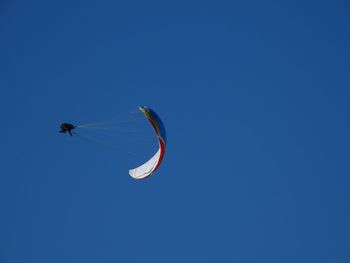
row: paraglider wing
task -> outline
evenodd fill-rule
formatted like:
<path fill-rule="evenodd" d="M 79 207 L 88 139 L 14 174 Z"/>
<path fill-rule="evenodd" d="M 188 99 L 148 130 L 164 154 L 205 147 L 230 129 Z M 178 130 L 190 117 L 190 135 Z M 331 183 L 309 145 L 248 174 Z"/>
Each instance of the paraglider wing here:
<path fill-rule="evenodd" d="M 163 123 L 159 117 L 154 111 L 149 108 L 145 107 L 139 107 L 140 110 L 150 122 L 154 129 L 158 138 L 159 148 L 155 155 L 145 163 L 138 167 L 130 170 L 129 171 L 130 176 L 136 179 L 143 179 L 149 176 L 157 170 L 161 163 L 164 156 L 166 145 L 166 132 Z"/>

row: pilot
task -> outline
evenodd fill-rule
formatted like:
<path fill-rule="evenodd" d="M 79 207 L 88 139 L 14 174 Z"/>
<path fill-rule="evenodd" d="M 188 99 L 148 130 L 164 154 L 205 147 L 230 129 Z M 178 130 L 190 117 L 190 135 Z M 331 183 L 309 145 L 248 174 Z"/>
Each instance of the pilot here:
<path fill-rule="evenodd" d="M 76 126 L 72 124 L 68 123 L 63 123 L 60 125 L 60 129 L 62 129 L 58 132 L 63 133 L 69 132 L 67 133 L 71 134 L 69 135 L 72 136 L 72 130 L 76 128 Z"/>

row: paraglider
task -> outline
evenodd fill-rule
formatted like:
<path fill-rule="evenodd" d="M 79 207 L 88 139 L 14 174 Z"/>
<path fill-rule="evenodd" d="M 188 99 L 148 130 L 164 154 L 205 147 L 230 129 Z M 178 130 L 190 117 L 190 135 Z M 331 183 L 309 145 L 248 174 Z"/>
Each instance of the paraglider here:
<path fill-rule="evenodd" d="M 163 123 L 159 117 L 154 111 L 147 107 L 140 107 L 139 109 L 145 116 L 149 121 L 153 127 L 158 139 L 159 148 L 153 157 L 143 164 L 138 167 L 129 170 L 129 174 L 132 178 L 137 179 L 143 179 L 148 177 L 154 173 L 159 167 L 163 159 L 165 151 L 166 145 L 166 132 Z"/>
<path fill-rule="evenodd" d="M 67 133 L 67 131 L 70 135 L 71 137 L 72 135 L 72 130 L 76 128 L 76 126 L 72 124 L 68 123 L 63 123 L 60 125 L 60 129 L 62 129 L 58 132 L 63 133 Z"/>
<path fill-rule="evenodd" d="M 149 121 L 153 128 L 157 137 L 158 143 L 158 149 L 156 153 L 147 161 L 141 165 L 135 168 L 129 170 L 129 174 L 132 178 L 137 179 L 143 179 L 148 177 L 154 173 L 158 169 L 162 162 L 165 153 L 166 143 L 166 132 L 162 121 L 156 113 L 151 109 L 144 106 L 139 108 L 139 109 Z M 74 134 L 81 138 L 95 143 L 99 143 L 99 141 L 84 135 L 79 132 L 73 132 L 74 129 L 79 128 L 102 130 L 103 132 L 105 129 L 98 126 L 103 123 L 94 123 L 78 125 L 74 125 L 70 123 L 62 123 L 60 126 L 60 133 L 69 133 L 70 137 Z"/>

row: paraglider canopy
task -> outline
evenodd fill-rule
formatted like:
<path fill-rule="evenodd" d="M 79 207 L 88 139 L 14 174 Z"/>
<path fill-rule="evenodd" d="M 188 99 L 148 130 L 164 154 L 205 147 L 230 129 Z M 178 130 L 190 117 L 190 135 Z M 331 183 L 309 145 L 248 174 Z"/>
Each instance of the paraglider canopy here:
<path fill-rule="evenodd" d="M 138 167 L 129 170 L 129 174 L 132 178 L 137 179 L 142 179 L 146 178 L 155 172 L 159 167 L 163 159 L 165 151 L 166 145 L 166 132 L 163 123 L 157 114 L 151 109 L 147 107 L 140 107 L 139 109 L 145 116 L 149 121 L 153 127 L 158 139 L 159 148 L 153 157 L 143 164 Z"/>

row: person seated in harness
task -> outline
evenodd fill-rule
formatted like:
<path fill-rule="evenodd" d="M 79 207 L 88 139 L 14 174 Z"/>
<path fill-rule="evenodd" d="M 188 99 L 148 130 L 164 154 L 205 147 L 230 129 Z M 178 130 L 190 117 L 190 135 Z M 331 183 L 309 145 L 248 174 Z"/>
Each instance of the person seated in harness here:
<path fill-rule="evenodd" d="M 72 130 L 76 128 L 76 126 L 72 124 L 68 123 L 63 123 L 60 125 L 60 129 L 62 129 L 58 132 L 63 133 L 67 133 L 67 131 L 70 135 L 71 137 L 72 135 Z"/>

